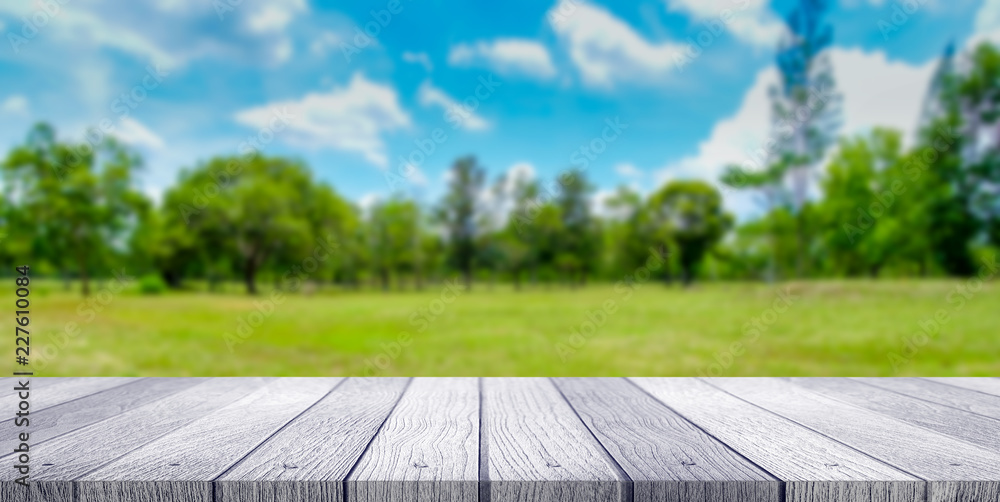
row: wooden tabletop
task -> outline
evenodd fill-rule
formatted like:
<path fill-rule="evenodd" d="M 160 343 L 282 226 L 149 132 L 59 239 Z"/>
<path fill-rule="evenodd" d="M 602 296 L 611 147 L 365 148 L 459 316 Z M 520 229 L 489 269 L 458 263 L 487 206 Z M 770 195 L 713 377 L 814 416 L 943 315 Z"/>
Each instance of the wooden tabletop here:
<path fill-rule="evenodd" d="M 712 378 L 35 378 L 30 380 L 30 425 L 18 428 L 13 418 L 21 400 L 10 378 L 0 380 L 0 411 L 9 418 L 0 424 L 0 501 L 147 502 L 507 501 L 904 502 L 1000 502 L 1000 378 Z M 30 489 L 16 483 L 19 435 L 30 433 Z"/>

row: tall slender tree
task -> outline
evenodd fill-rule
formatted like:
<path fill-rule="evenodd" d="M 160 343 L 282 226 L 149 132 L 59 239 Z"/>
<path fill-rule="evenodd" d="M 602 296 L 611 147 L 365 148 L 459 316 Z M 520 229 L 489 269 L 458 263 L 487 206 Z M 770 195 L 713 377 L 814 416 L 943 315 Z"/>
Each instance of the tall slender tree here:
<path fill-rule="evenodd" d="M 796 215 L 797 252 L 796 271 L 799 277 L 805 275 L 807 241 L 803 209 L 808 198 L 815 167 L 823 157 L 827 148 L 835 141 L 840 119 L 840 98 L 836 90 L 831 60 L 827 50 L 833 39 L 833 28 L 823 20 L 830 0 L 800 0 L 785 20 L 787 31 L 779 47 L 776 61 L 780 75 L 779 85 L 771 90 L 774 119 L 780 153 L 779 158 L 787 168 L 786 175 L 792 187 L 793 209 Z"/>
<path fill-rule="evenodd" d="M 471 289 L 476 246 L 477 223 L 476 218 L 478 200 L 482 191 L 485 179 L 485 172 L 473 155 L 457 159 L 451 168 L 448 191 L 438 210 L 439 220 L 445 225 L 448 236 L 448 253 L 451 264 L 462 274 L 467 289 Z"/>

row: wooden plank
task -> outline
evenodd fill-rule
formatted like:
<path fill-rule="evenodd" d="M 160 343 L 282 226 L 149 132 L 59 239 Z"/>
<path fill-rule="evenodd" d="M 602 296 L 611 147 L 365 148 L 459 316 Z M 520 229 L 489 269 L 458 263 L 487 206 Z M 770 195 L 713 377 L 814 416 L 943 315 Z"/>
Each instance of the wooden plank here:
<path fill-rule="evenodd" d="M 0 399 L 0 410 L 11 410 L 16 409 L 18 404 L 21 400 L 20 391 L 16 390 L 23 382 L 28 381 L 29 392 L 28 401 L 33 409 L 39 409 L 34 403 L 48 394 L 64 395 L 60 390 L 65 389 L 72 389 L 79 385 L 87 385 L 90 378 L 68 378 L 54 377 L 45 378 L 27 377 L 19 381 L 15 379 L 5 388 L 5 392 Z"/>
<path fill-rule="evenodd" d="M 405 378 L 349 378 L 332 392 L 257 448 L 216 480 L 215 494 L 217 502 L 339 502 L 344 500 L 343 487 L 345 479 L 387 418 L 410 381 Z"/>
<path fill-rule="evenodd" d="M 14 393 L 14 387 L 18 386 L 23 381 L 27 379 L 31 381 L 32 388 L 44 388 L 52 385 L 56 385 L 67 381 L 81 379 L 81 377 L 51 377 L 29 376 L 21 376 L 19 377 L 5 377 L 3 383 L 4 387 L 0 390 L 0 395 L 4 395 Z"/>
<path fill-rule="evenodd" d="M 785 501 L 790 502 L 908 502 L 924 500 L 925 483 L 917 478 L 780 416 L 762 409 L 697 379 L 683 378 L 632 378 L 633 382 L 679 414 L 785 483 Z M 745 379 L 753 384 L 761 379 Z"/>
<path fill-rule="evenodd" d="M 478 500 L 479 460 L 479 383 L 477 378 L 415 378 L 347 480 L 347 500 L 365 502 L 395 502 L 425 500 L 462 502 Z"/>
<path fill-rule="evenodd" d="M 940 383 L 996 396 L 1000 396 L 1000 378 L 963 377 L 931 378 L 927 377 L 926 379 Z"/>
<path fill-rule="evenodd" d="M 550 380 L 539 378 L 485 378 L 482 382 L 482 423 L 481 437 L 482 467 L 480 478 L 485 484 L 479 500 L 493 502 L 545 502 L 554 501 L 583 502 L 631 500 L 631 484 L 626 474 L 618 467 L 565 400 Z"/>
<path fill-rule="evenodd" d="M 656 501 L 677 502 L 750 500 L 760 502 L 780 500 L 781 483 L 776 479 L 672 411 L 627 380 L 619 378 L 556 378 L 556 385 L 587 426 L 632 480 L 634 501 L 639 502 Z"/>
<path fill-rule="evenodd" d="M 832 398 L 950 436 L 996 451 L 1000 452 L 1000 421 L 994 419 L 944 406 L 894 392 L 890 390 L 843 378 L 795 378 L 790 380 L 795 384 Z M 939 385 L 928 381 L 926 385 Z"/>
<path fill-rule="evenodd" d="M 206 380 L 203 379 L 157 378 L 143 379 L 45 409 L 31 414 L 30 419 L 31 442 L 33 446 L 58 436 L 142 406 L 193 386 Z M 0 423 L 0 452 L 11 451 L 15 446 L 17 433 L 21 431 L 12 419 Z"/>
<path fill-rule="evenodd" d="M 993 495 L 992 500 L 1000 500 L 1000 452 L 994 452 L 954 438 L 812 392 L 789 382 L 770 378 L 756 379 L 716 378 L 710 380 L 712 384 L 740 398 L 788 418 L 866 454 L 927 480 L 928 501 L 981 502 L 981 498 L 968 498 L 975 489 Z"/>
<path fill-rule="evenodd" d="M 30 390 L 29 395 L 30 411 L 34 413 L 52 406 L 100 392 L 136 381 L 139 378 L 109 377 L 102 378 L 79 378 L 67 379 L 36 389 L 33 384 L 29 384 Z M 15 409 L 19 398 L 19 392 L 0 399 L 0 410 Z"/>
<path fill-rule="evenodd" d="M 202 502 L 212 502 L 212 481 L 281 428 L 330 392 L 343 378 L 282 378 L 268 384 L 247 396 L 164 436 L 78 479 L 76 483 L 78 502 L 130 502 L 136 500 Z"/>
<path fill-rule="evenodd" d="M 854 378 L 858 381 L 946 406 L 981 415 L 1000 419 L 1000 397 L 950 385 L 924 378 Z"/>
<path fill-rule="evenodd" d="M 216 378 L 194 386 L 189 389 L 42 443 L 32 447 L 32 482 L 30 490 L 24 490 L 11 484 L 13 473 L 0 470 L 0 500 L 15 502 L 29 499 L 50 502 L 71 502 L 72 498 L 72 481 L 113 460 L 246 395 L 272 379 L 256 378 Z M 12 455 L 0 459 L 3 463 Z"/>

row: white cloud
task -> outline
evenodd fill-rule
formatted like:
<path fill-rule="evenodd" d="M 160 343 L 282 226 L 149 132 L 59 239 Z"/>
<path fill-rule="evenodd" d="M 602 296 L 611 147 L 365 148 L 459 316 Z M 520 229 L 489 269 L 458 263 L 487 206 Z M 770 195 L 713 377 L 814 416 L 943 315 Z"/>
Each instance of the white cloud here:
<path fill-rule="evenodd" d="M 291 144 L 313 148 L 328 148 L 361 154 L 366 160 L 384 169 L 388 164 L 383 137 L 385 133 L 411 126 L 410 118 L 400 105 L 397 92 L 390 86 L 370 81 L 360 73 L 355 73 L 346 87 L 333 89 L 327 92 L 310 93 L 297 100 L 286 100 L 244 110 L 237 113 L 235 117 L 240 124 L 259 129 L 272 128 L 277 110 L 286 110 L 289 117 L 287 129 L 279 131 L 275 129 L 274 135 Z"/>
<path fill-rule="evenodd" d="M 230 59 L 239 58 L 256 63 L 279 62 L 290 57 L 291 41 L 288 26 L 294 18 L 308 10 L 304 0 L 279 0 L 263 3 L 232 5 L 225 2 L 207 2 L 203 0 L 160 0 L 155 2 L 59 2 L 49 22 L 38 29 L 46 35 L 34 37 L 15 47 L 15 52 L 30 51 L 35 44 L 54 44 L 65 57 L 74 58 L 81 53 L 94 54 L 96 48 L 107 48 L 167 67 L 179 66 L 194 59 L 210 56 Z M 38 2 L 0 2 L 0 15 L 15 19 L 30 18 L 43 10 Z"/>
<path fill-rule="evenodd" d="M 402 54 L 403 61 L 414 64 L 420 64 L 429 72 L 433 70 L 433 65 L 428 55 L 423 52 L 416 52 L 404 51 Z"/>
<path fill-rule="evenodd" d="M 858 49 L 836 49 L 830 51 L 837 87 L 843 98 L 841 135 L 851 135 L 865 132 L 876 126 L 900 130 L 910 142 L 914 138 L 922 102 L 936 64 L 933 60 L 919 66 L 888 60 L 883 51 L 865 52 Z M 694 154 L 671 162 L 657 173 L 659 182 L 677 178 L 699 178 L 715 183 L 727 164 L 752 165 L 752 153 L 763 147 L 771 132 L 771 102 L 767 92 L 778 83 L 779 74 L 774 66 L 769 66 L 758 73 L 752 86 L 745 93 L 738 109 L 732 115 L 717 121 L 706 139 L 699 144 Z M 738 197 L 727 197 L 736 207 L 729 207 L 738 211 L 750 208 L 749 199 Z"/>
<path fill-rule="evenodd" d="M 980 42 L 985 41 L 996 43 L 1000 43 L 1000 0 L 985 0 L 977 12 L 975 17 L 973 34 L 966 43 L 971 46 L 976 45 Z"/>
<path fill-rule="evenodd" d="M 629 25 L 603 8 L 580 2 L 572 12 L 567 14 L 559 12 L 559 6 L 553 7 L 548 16 L 552 28 L 568 48 L 570 60 L 576 67 L 585 83 L 592 86 L 608 88 L 613 87 L 616 82 L 642 80 L 654 80 L 661 77 L 671 70 L 684 55 L 684 46 L 670 41 L 655 43 L 646 40 Z"/>
<path fill-rule="evenodd" d="M 307 10 L 306 6 L 303 0 L 285 0 L 283 1 L 273 1 L 267 2 L 247 17 L 246 22 L 247 27 L 254 33 L 270 33 L 283 31 L 288 25 L 293 20 L 294 16 Z"/>
<path fill-rule="evenodd" d="M 666 0 L 668 10 L 687 14 L 695 21 L 704 23 L 723 22 L 723 14 L 727 9 L 732 14 L 725 23 L 726 29 L 739 39 L 759 47 L 772 47 L 779 39 L 784 30 L 783 23 L 770 9 L 768 0 L 745 0 L 738 2 L 731 0 Z"/>
<path fill-rule="evenodd" d="M 124 142 L 133 146 L 140 147 L 147 147 L 153 149 L 162 149 L 165 143 L 162 138 L 149 129 L 144 125 L 131 117 L 124 117 L 119 122 L 113 133 L 115 137 Z"/>
<path fill-rule="evenodd" d="M 366 218 L 371 215 L 371 211 L 383 198 L 380 194 L 374 193 L 367 193 L 358 198 L 358 206 L 362 212 L 362 216 Z"/>
<path fill-rule="evenodd" d="M 481 66 L 489 68 L 502 75 L 515 75 L 520 74 L 542 79 L 547 79 L 555 76 L 556 71 L 548 50 L 540 43 L 532 40 L 509 38 L 502 38 L 491 42 L 481 41 L 471 44 L 462 43 L 452 47 L 449 53 L 448 62 L 454 66 Z"/>
<path fill-rule="evenodd" d="M 418 99 L 421 105 L 426 106 L 439 106 L 444 110 L 445 116 L 448 121 L 460 124 L 464 129 L 476 131 L 490 128 L 490 123 L 480 116 L 469 110 L 460 103 L 440 89 L 432 85 L 429 81 L 425 81 L 418 89 Z"/>
<path fill-rule="evenodd" d="M 623 211 L 619 211 L 612 207 L 610 201 L 616 196 L 616 190 L 612 189 L 598 189 L 591 199 L 590 204 L 590 209 L 593 214 L 603 219 L 623 219 L 624 216 Z"/>
<path fill-rule="evenodd" d="M 638 178 L 643 177 L 645 173 L 634 165 L 630 163 L 620 163 L 615 166 L 615 172 L 621 176 L 627 178 Z"/>
<path fill-rule="evenodd" d="M 118 26 L 103 19 L 94 13 L 76 5 L 67 4 L 60 6 L 60 10 L 55 14 L 55 20 L 40 28 L 53 36 L 66 40 L 72 40 L 74 44 L 89 43 L 109 47 L 128 53 L 150 59 L 162 65 L 172 65 L 176 63 L 175 58 L 141 34 L 128 27 Z M 44 12 L 32 2 L 0 2 L 0 12 L 18 18 L 29 18 L 37 12 Z M 16 50 L 21 51 L 23 46 L 17 46 Z M 26 44 L 35 43 L 33 39 Z"/>
<path fill-rule="evenodd" d="M 0 106 L 0 111 L 6 114 L 19 115 L 29 115 L 29 103 L 27 98 L 22 95 L 11 95 L 6 98 Z"/>
<path fill-rule="evenodd" d="M 312 53 L 322 57 L 328 53 L 329 49 L 336 46 L 342 40 L 339 36 L 333 32 L 328 30 L 324 30 L 320 34 L 310 45 L 310 50 Z"/>

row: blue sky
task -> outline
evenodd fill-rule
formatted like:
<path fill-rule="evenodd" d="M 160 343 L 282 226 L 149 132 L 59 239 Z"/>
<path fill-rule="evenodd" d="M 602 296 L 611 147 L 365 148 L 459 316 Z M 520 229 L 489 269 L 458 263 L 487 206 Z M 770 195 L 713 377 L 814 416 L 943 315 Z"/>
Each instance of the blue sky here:
<path fill-rule="evenodd" d="M 511 170 L 550 179 L 583 157 L 592 181 L 604 193 L 623 183 L 647 192 L 669 178 L 684 177 L 715 179 L 726 162 L 738 162 L 768 134 L 767 88 L 774 83 L 773 54 L 790 0 L 716 0 L 447 2 L 423 0 L 332 2 L 297 0 L 151 0 L 139 3 L 98 0 L 48 0 L 4 3 L 0 8 L 0 28 L 6 39 L 0 50 L 0 146 L 7 148 L 21 141 L 32 122 L 51 121 L 63 137 L 78 139 L 103 122 L 145 154 L 144 188 L 154 196 L 175 180 L 179 170 L 215 154 L 236 154 L 249 137 L 258 137 L 264 153 L 299 156 L 340 192 L 358 202 L 399 190 L 430 200 L 442 193 L 446 168 L 458 155 L 475 154 L 494 177 Z M 881 125 L 911 130 L 935 60 L 950 40 L 962 47 L 978 39 L 1000 40 L 1000 0 L 912 0 L 910 4 L 888 0 L 842 0 L 830 14 L 836 40 L 830 55 L 844 99 L 844 134 Z M 418 165 L 401 163 L 422 145 L 435 147 Z M 385 173 L 406 174 L 405 183 L 390 184 Z M 622 124 L 609 135 L 607 123 Z M 580 151 L 589 144 L 601 153 Z"/>

